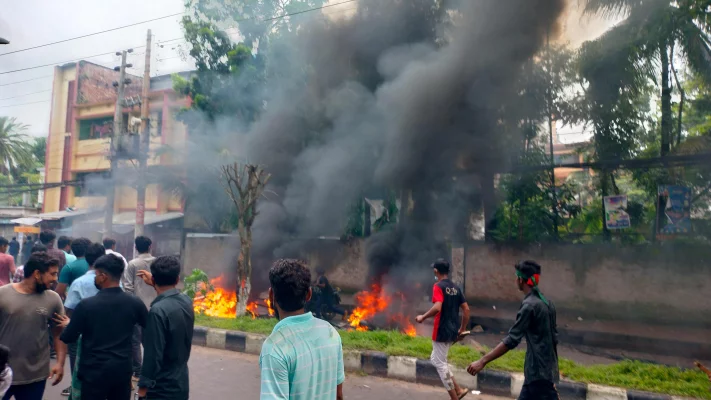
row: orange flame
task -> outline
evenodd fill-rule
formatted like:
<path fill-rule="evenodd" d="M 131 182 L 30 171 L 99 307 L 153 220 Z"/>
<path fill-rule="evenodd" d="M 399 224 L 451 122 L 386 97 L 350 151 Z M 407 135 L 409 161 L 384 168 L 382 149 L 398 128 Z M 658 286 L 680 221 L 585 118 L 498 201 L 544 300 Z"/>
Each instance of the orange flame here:
<path fill-rule="evenodd" d="M 224 318 L 235 318 L 238 299 L 236 292 L 224 289 L 222 281 L 223 277 L 221 276 L 214 279 L 210 280 L 210 284 L 214 286 L 214 290 L 207 292 L 205 296 L 197 297 L 194 300 L 194 311 L 208 316 Z M 254 301 L 246 305 L 247 310 L 251 315 L 254 320 L 257 316 L 257 305 Z"/>
<path fill-rule="evenodd" d="M 268 297 L 265 301 L 266 304 L 268 309 L 268 313 L 270 317 L 273 317 L 275 314 L 275 312 L 272 306 L 271 302 L 269 298 Z"/>
<path fill-rule="evenodd" d="M 392 301 L 392 296 L 383 292 L 382 287 L 377 284 L 373 284 L 369 291 L 358 292 L 355 297 L 357 307 L 353 310 L 348 319 L 349 324 L 358 331 L 367 331 L 369 328 L 361 323 L 378 314 L 386 312 Z M 414 326 L 402 312 L 394 315 L 390 316 L 390 320 L 400 326 L 404 333 L 410 336 L 416 336 L 416 330 Z M 396 293 L 404 302 L 406 297 L 401 293 Z"/>

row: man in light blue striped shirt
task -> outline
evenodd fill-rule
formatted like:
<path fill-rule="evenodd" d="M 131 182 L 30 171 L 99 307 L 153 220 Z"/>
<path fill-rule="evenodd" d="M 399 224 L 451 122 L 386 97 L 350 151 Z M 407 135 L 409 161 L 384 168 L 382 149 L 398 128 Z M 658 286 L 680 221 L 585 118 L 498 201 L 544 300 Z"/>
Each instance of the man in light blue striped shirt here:
<path fill-rule="evenodd" d="M 341 339 L 336 330 L 328 323 L 317 318 L 304 310 L 305 303 L 311 298 L 311 273 L 301 261 L 283 259 L 275 262 L 269 274 L 270 283 L 269 296 L 271 303 L 275 306 L 276 315 L 280 320 L 262 347 L 260 358 L 261 378 L 261 400 L 343 400 L 342 385 L 345 379 Z"/>

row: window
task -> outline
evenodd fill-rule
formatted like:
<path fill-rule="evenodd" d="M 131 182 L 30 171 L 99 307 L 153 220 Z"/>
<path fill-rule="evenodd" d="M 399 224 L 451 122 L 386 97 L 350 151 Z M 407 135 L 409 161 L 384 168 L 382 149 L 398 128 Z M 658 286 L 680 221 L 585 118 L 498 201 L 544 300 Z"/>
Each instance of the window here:
<path fill-rule="evenodd" d="M 579 163 L 579 155 L 575 153 L 571 154 L 564 154 L 554 155 L 554 162 L 556 165 L 561 164 L 570 164 Z"/>
<path fill-rule="evenodd" d="M 75 186 L 75 196 L 79 197 L 84 196 L 105 196 L 107 192 L 112 186 L 109 181 L 111 175 L 109 171 L 103 172 L 75 173 L 75 179 L 80 182 L 80 185 Z"/>
<path fill-rule="evenodd" d="M 105 117 L 103 118 L 80 120 L 79 140 L 98 139 L 108 137 L 113 133 L 113 117 Z"/>

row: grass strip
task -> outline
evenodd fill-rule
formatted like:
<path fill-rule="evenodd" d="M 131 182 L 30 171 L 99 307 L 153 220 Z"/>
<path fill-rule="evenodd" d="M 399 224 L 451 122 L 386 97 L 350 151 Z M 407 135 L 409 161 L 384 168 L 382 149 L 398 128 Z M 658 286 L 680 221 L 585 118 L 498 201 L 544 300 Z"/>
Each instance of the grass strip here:
<path fill-rule="evenodd" d="M 633 361 L 624 361 L 606 365 L 582 365 L 561 357 L 559 364 L 561 374 L 566 378 L 575 381 L 680 396 L 711 399 L 710 385 L 707 376 L 701 372 L 693 369 L 683 370 L 679 368 Z M 340 331 L 344 349 L 348 350 L 377 351 L 394 356 L 409 356 L 428 360 L 432 348 L 430 339 L 423 337 L 410 337 L 395 331 L 370 331 L 366 332 L 348 331 Z M 253 319 L 246 317 L 231 319 L 218 318 L 196 315 L 196 325 L 215 328 L 265 334 L 269 334 L 276 323 L 275 319 Z M 510 372 L 523 372 L 525 351 L 514 350 L 487 367 L 492 369 Z M 471 347 L 456 344 L 449 352 L 449 363 L 463 368 L 483 355 Z"/>

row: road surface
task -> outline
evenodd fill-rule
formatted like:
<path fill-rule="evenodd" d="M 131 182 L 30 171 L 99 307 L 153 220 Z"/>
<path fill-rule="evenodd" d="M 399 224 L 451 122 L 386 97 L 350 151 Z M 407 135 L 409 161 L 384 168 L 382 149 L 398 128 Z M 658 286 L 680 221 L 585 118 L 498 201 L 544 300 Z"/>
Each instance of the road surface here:
<path fill-rule="evenodd" d="M 190 368 L 191 400 L 254 399 L 259 399 L 259 380 L 258 357 L 246 354 L 194 346 L 191 353 Z M 420 400 L 443 399 L 447 398 L 443 388 L 439 388 L 359 375 L 351 372 L 347 377 L 344 390 L 345 398 L 349 400 Z M 64 381 L 54 388 L 48 385 L 44 400 L 54 400 L 67 399 L 60 395 L 61 389 L 67 386 L 69 374 L 68 367 Z M 499 400 L 500 398 L 480 395 L 476 396 L 470 394 L 466 399 L 489 400 Z"/>

